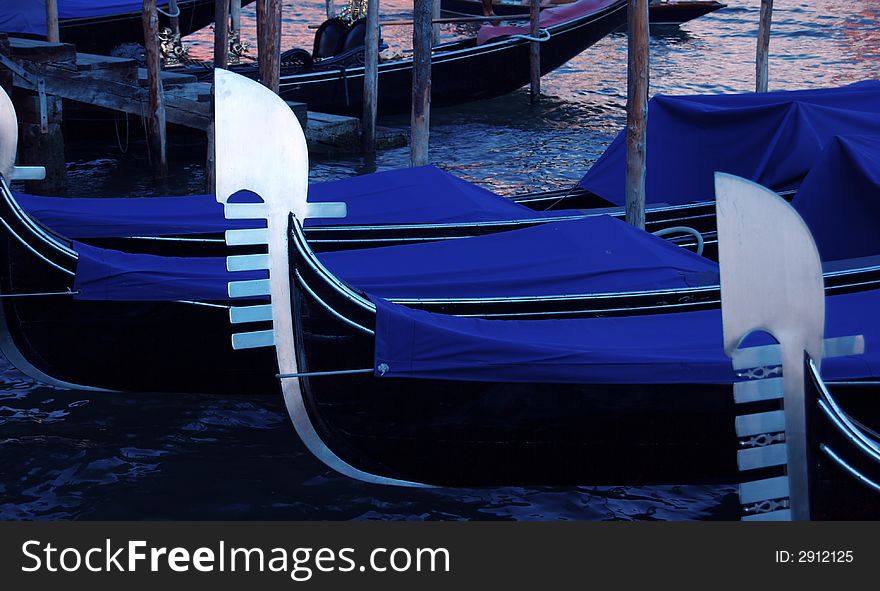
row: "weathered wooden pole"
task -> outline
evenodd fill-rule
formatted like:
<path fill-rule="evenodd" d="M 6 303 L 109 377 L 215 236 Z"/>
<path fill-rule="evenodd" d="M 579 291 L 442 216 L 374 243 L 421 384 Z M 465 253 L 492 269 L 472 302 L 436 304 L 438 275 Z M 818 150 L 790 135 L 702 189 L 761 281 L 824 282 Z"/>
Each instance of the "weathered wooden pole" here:
<path fill-rule="evenodd" d="M 169 0 L 168 7 L 171 14 L 176 15 L 169 17 L 172 32 L 175 36 L 180 34 L 179 19 L 179 8 L 177 0 Z"/>
<path fill-rule="evenodd" d="M 241 0 L 230 0 L 231 35 L 240 35 L 241 29 Z"/>
<path fill-rule="evenodd" d="M 625 197 L 626 203 L 626 222 L 644 230 L 645 223 L 646 144 L 648 89 L 649 85 L 648 0 L 629 0 L 628 9 L 628 72 L 627 127 L 626 144 L 627 148 Z"/>
<path fill-rule="evenodd" d="M 219 68 L 228 69 L 229 35 L 229 0 L 215 0 L 214 44 L 214 66 Z"/>
<path fill-rule="evenodd" d="M 334 0 L 325 0 L 326 10 L 326 15 L 328 19 L 333 18 L 336 14 L 336 12 Z"/>
<path fill-rule="evenodd" d="M 362 127 L 363 152 L 367 154 L 374 154 L 376 150 L 376 126 L 378 107 L 378 49 L 380 32 L 379 21 L 379 0 L 368 0 L 366 17 L 367 21 L 367 30 L 365 44 L 365 70 L 363 96 L 364 96 Z"/>
<path fill-rule="evenodd" d="M 46 21 L 47 31 L 47 41 L 56 43 L 60 41 L 57 0 L 45 0 Z"/>
<path fill-rule="evenodd" d="M 773 6 L 773 0 L 761 0 L 759 29 L 757 41 L 756 62 L 756 92 L 767 92 L 768 88 L 769 72 L 769 47 L 771 31 L 771 25 Z"/>
<path fill-rule="evenodd" d="M 436 22 L 433 22 L 432 29 L 432 45 L 435 46 L 439 44 L 441 35 L 440 24 Z M 441 0 L 433 0 L 432 15 L 432 20 L 435 21 L 441 17 Z"/>
<path fill-rule="evenodd" d="M 60 41 L 57 0 L 45 0 L 45 6 L 46 26 L 47 30 L 46 41 L 56 43 Z"/>
<path fill-rule="evenodd" d="M 540 93 L 540 80 L 541 76 L 540 67 L 540 43 L 534 41 L 530 43 L 530 101 L 533 103 L 538 100 Z M 540 11 L 540 0 L 530 0 L 530 36 L 538 38 Z"/>
<path fill-rule="evenodd" d="M 423 166 L 428 163 L 429 127 L 431 88 L 431 53 L 433 0 L 414 0 L 413 52 L 413 75 L 410 152 L 411 158 L 411 167 Z"/>
<path fill-rule="evenodd" d="M 161 78 L 161 60 L 158 36 L 158 17 L 156 7 L 156 0 L 143 0 L 142 9 L 142 18 L 144 31 L 146 67 L 148 76 L 149 100 L 147 115 L 148 124 L 147 128 L 150 153 L 154 166 L 156 175 L 160 177 L 168 176 L 167 156 L 166 119 L 163 88 Z"/>
<path fill-rule="evenodd" d="M 281 0 L 257 0 L 258 57 L 260 73 L 260 82 L 277 93 L 279 89 L 280 65 L 281 6 Z"/>

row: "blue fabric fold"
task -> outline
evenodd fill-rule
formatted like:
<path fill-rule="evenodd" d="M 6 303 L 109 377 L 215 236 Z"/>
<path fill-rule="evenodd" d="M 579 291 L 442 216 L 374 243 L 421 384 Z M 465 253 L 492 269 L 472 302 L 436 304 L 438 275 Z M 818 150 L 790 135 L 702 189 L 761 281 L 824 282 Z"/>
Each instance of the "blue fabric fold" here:
<path fill-rule="evenodd" d="M 826 261 L 868 256 L 880 255 L 880 156 L 880 136 L 838 136 L 829 141 L 822 155 L 810 170 L 792 203 L 812 232 L 822 259 Z"/>
<path fill-rule="evenodd" d="M 74 281 L 75 299 L 88 300 L 165 301 L 187 300 L 202 301 L 218 301 L 229 300 L 227 284 L 231 281 L 237 281 L 268 278 L 268 271 L 229 272 L 226 268 L 226 259 L 222 257 L 184 258 L 128 253 L 94 247 L 74 241 L 74 248 L 78 255 L 77 267 Z"/>
<path fill-rule="evenodd" d="M 558 383 L 647 384 L 678 383 L 682 384 L 733 383 L 734 377 L 731 362 L 723 352 L 721 310 L 621 317 L 554 320 L 491 320 L 450 316 L 411 309 L 373 296 L 377 309 L 375 368 L 383 367 L 383 377 L 510 382 Z M 876 314 L 880 291 L 826 297 L 826 337 L 865 335 L 866 347 L 865 355 L 826 359 L 823 364 L 823 376 L 828 379 L 854 379 L 880 377 L 880 315 Z"/>
<path fill-rule="evenodd" d="M 310 185 L 308 198 L 310 202 L 346 201 L 348 216 L 344 219 L 308 219 L 305 226 L 384 224 L 415 224 L 506 221 L 563 216 L 579 212 L 568 211 L 537 212 L 432 166 L 395 170 Z M 62 198 L 15 194 L 22 207 L 47 227 L 68 238 L 78 239 L 139 236 L 161 236 L 217 233 L 231 228 L 265 227 L 262 223 L 251 220 L 225 220 L 222 207 L 212 195 L 144 198 Z"/>
<path fill-rule="evenodd" d="M 381 297 L 400 298 L 453 298 L 531 296 L 618 292 L 651 289 L 674 289 L 718 284 L 718 268 L 716 264 L 694 253 L 611 217 L 603 215 L 576 220 L 560 221 L 503 233 L 429 243 L 350 251 L 322 253 L 318 257 L 330 271 L 350 284 Z"/>
<path fill-rule="evenodd" d="M 830 139 L 836 135 L 855 134 L 880 134 L 880 81 L 866 81 L 838 88 L 724 95 L 669 96 L 658 95 L 650 100 L 647 135 L 646 197 L 648 203 L 682 204 L 690 202 L 714 200 L 714 172 L 721 171 L 744 177 L 778 191 L 797 188 Z M 619 205 L 625 203 L 625 131 L 622 131 L 581 180 L 579 186 Z"/>

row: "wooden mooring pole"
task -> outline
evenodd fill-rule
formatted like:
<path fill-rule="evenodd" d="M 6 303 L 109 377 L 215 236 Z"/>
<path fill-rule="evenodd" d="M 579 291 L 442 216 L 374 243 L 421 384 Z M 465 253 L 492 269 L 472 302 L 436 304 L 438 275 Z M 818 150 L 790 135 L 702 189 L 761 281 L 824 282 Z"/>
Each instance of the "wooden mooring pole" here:
<path fill-rule="evenodd" d="M 180 30 L 179 21 L 180 23 L 179 14 L 180 13 L 179 6 L 176 0 L 169 0 L 168 6 L 170 13 L 176 15 L 168 18 L 171 26 L 172 34 L 175 35 L 180 35 Z"/>
<path fill-rule="evenodd" d="M 773 0 L 761 0 L 759 29 L 757 41 L 756 62 L 756 92 L 768 92 L 769 68 L 769 47 L 771 31 L 771 25 L 773 6 Z"/>
<path fill-rule="evenodd" d="M 541 76 L 540 67 L 540 43 L 534 41 L 530 43 L 530 102 L 535 103 L 540 95 L 540 80 Z M 540 0 L 530 0 L 530 36 L 538 38 L 540 11 Z"/>
<path fill-rule="evenodd" d="M 168 171 L 167 154 L 166 119 L 164 93 L 161 77 L 161 60 L 158 36 L 158 17 L 156 7 L 156 0 L 143 0 L 142 9 L 142 18 L 144 31 L 145 49 L 149 95 L 149 101 L 147 113 L 148 144 L 150 151 L 150 157 L 154 165 L 155 172 L 158 177 L 166 177 Z"/>
<path fill-rule="evenodd" d="M 260 73 L 260 82 L 277 93 L 279 91 L 280 65 L 281 6 L 281 0 L 257 0 L 257 23 L 258 45 L 258 57 Z"/>
<path fill-rule="evenodd" d="M 47 41 L 56 43 L 60 41 L 57 0 L 45 0 L 47 35 Z"/>
<path fill-rule="evenodd" d="M 432 45 L 435 46 L 440 43 L 440 35 L 441 37 L 440 25 L 437 21 L 441 16 L 441 0 L 433 0 L 432 13 Z"/>
<path fill-rule="evenodd" d="M 627 123 L 626 146 L 627 146 L 625 199 L 626 203 L 626 222 L 644 230 L 645 224 L 646 138 L 647 126 L 647 111 L 649 80 L 648 11 L 648 0 L 629 0 L 628 9 L 628 76 Z"/>
<path fill-rule="evenodd" d="M 326 15 L 328 19 L 336 15 L 336 12 L 334 0 L 325 0 L 326 11 Z"/>
<path fill-rule="evenodd" d="M 219 68 L 228 69 L 229 37 L 229 0 L 215 0 L 214 44 L 214 66 Z"/>
<path fill-rule="evenodd" d="M 413 55 L 413 76 L 410 150 L 411 166 L 416 167 L 428 164 L 430 102 L 431 94 L 431 53 L 433 0 L 414 0 Z"/>
<path fill-rule="evenodd" d="M 366 19 L 367 25 L 365 56 L 365 70 L 363 94 L 364 98 L 362 125 L 362 134 L 363 150 L 365 154 L 374 154 L 376 150 L 376 126 L 378 107 L 378 49 L 380 32 L 379 23 L 379 0 L 368 0 Z"/>
<path fill-rule="evenodd" d="M 240 34 L 241 30 L 241 0 L 230 0 L 231 35 Z"/>

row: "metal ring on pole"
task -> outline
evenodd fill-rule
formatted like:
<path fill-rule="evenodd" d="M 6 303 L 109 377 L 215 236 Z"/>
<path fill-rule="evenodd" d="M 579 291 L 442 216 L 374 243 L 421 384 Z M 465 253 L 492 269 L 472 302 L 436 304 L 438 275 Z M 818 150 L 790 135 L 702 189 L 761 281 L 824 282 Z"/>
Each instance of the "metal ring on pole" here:
<path fill-rule="evenodd" d="M 683 226 L 677 226 L 662 229 L 652 233 L 656 236 L 661 237 L 673 234 L 690 234 L 696 239 L 697 245 L 696 255 L 702 255 L 704 248 L 704 240 L 700 232 L 692 228 Z"/>

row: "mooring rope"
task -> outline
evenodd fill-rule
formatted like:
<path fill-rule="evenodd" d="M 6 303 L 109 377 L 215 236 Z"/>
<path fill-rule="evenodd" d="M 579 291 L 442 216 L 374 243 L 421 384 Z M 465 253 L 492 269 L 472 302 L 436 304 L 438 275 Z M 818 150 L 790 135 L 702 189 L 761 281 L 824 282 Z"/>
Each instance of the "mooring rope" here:
<path fill-rule="evenodd" d="M 179 17 L 181 12 L 176 0 L 170 0 L 168 3 L 170 8 L 174 14 L 163 11 L 157 4 L 156 11 L 159 13 L 169 18 L 175 18 Z"/>

